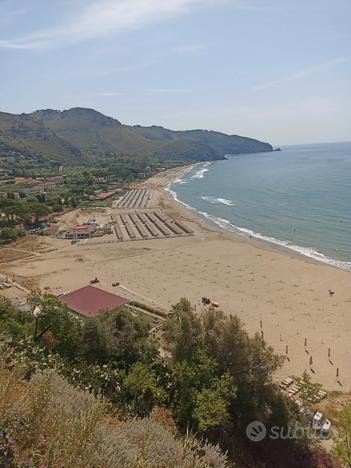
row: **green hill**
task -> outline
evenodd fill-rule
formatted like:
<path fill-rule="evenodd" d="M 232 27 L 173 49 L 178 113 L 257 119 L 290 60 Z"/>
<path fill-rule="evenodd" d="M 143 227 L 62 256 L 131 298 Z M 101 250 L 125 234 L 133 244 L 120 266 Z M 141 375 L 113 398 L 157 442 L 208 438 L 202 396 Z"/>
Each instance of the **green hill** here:
<path fill-rule="evenodd" d="M 198 130 L 178 131 L 174 131 L 155 126 L 147 127 L 135 126 L 134 129 L 137 133 L 149 139 L 162 140 L 185 140 L 198 142 L 208 146 L 218 153 L 223 156 L 227 154 L 236 154 L 273 151 L 273 149 L 271 145 L 255 139 L 234 135 L 227 135 L 219 132 L 197 129 Z"/>
<path fill-rule="evenodd" d="M 102 114 L 92 109 L 74 108 L 69 110 L 59 111 L 50 109 L 37 111 L 31 114 L 24 114 L 16 115 L 4 113 L 0 113 L 0 151 L 5 154 L 12 151 L 16 151 L 30 157 L 37 157 L 62 161 L 75 161 L 79 158 L 106 156 L 117 157 L 121 155 L 145 155 L 158 157 L 162 159 L 172 159 L 188 161 L 202 161 L 223 159 L 226 154 L 246 153 L 272 151 L 272 145 L 254 139 L 204 130 L 174 131 L 157 126 L 147 127 L 123 125 L 117 120 Z"/>
<path fill-rule="evenodd" d="M 42 121 L 31 115 L 22 114 L 20 115 L 15 115 L 4 113 L 0 113 L 0 154 L 7 154 L 13 151 L 19 152 L 29 157 L 42 157 L 59 161 L 71 161 L 81 156 L 81 151 L 79 147 L 76 147 L 69 142 L 46 128 Z"/>

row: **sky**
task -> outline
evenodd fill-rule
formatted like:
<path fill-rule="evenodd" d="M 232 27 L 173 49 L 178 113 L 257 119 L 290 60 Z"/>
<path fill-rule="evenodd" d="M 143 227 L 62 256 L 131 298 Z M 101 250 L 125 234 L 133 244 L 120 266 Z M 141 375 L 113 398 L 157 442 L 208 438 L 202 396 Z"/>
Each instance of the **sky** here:
<path fill-rule="evenodd" d="M 174 129 L 202 128 L 254 137 L 276 145 L 313 143 L 351 140 L 351 0 L 41 0 L 0 0 L 0 111 L 15 113 L 30 112 L 42 108 L 67 109 L 73 107 L 89 107 L 116 118 L 125 124 L 160 125 Z"/>

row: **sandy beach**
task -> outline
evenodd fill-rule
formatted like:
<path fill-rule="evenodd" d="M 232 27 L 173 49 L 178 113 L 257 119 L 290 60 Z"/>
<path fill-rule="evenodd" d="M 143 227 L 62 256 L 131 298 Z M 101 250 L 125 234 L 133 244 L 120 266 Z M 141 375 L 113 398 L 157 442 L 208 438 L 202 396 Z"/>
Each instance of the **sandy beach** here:
<path fill-rule="evenodd" d="M 208 224 L 182 205 L 176 202 L 164 188 L 183 172 L 184 168 L 162 173 L 140 185 L 154 188 L 152 203 L 155 208 L 161 209 L 171 218 L 181 220 L 193 229 L 194 236 L 119 242 L 111 236 L 83 241 L 73 246 L 69 241 L 49 238 L 39 240 L 47 246 L 38 250 L 21 244 L 11 247 L 15 257 L 10 261 L 5 258 L 6 248 L 1 251 L 0 273 L 31 289 L 36 288 L 54 293 L 65 292 L 87 285 L 90 279 L 98 276 L 102 288 L 166 309 L 184 295 L 201 310 L 201 296 L 206 296 L 217 302 L 224 312 L 239 315 L 250 333 L 261 332 L 260 320 L 264 338 L 277 352 L 287 357 L 285 364 L 276 375 L 277 381 L 289 375 L 300 375 L 306 369 L 311 375 L 313 380 L 322 384 L 327 390 L 351 391 L 351 273 L 306 258 L 292 252 L 279 250 L 268 244 L 224 231 Z M 108 222 L 118 208 L 100 208 L 72 211 L 62 216 L 61 224 L 80 223 L 94 217 L 98 223 Z M 25 292 L 12 289 L 11 297 L 21 299 Z M 116 280 L 122 284 L 120 288 L 111 287 Z M 329 288 L 336 292 L 332 297 L 328 292 Z M 335 377 L 339 368 L 339 380 Z"/>

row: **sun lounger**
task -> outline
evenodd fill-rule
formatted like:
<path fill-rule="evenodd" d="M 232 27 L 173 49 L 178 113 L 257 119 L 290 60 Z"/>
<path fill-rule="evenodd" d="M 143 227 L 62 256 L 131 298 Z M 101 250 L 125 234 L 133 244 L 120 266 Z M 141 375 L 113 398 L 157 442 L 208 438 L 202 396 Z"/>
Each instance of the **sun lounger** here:
<path fill-rule="evenodd" d="M 327 396 L 327 392 L 323 390 L 320 390 L 317 395 L 318 401 L 318 402 L 325 398 Z"/>
<path fill-rule="evenodd" d="M 307 398 L 308 401 L 312 403 L 318 403 L 324 398 L 327 396 L 327 392 L 323 391 L 324 390 L 319 390 L 317 394 L 312 396 L 312 397 Z"/>
<path fill-rule="evenodd" d="M 280 388 L 286 389 L 293 383 L 293 379 L 289 377 L 285 378 L 280 384 Z"/>
<path fill-rule="evenodd" d="M 293 385 L 290 389 L 288 393 L 289 396 L 292 396 L 298 393 L 300 389 L 300 386 L 296 385 Z"/>

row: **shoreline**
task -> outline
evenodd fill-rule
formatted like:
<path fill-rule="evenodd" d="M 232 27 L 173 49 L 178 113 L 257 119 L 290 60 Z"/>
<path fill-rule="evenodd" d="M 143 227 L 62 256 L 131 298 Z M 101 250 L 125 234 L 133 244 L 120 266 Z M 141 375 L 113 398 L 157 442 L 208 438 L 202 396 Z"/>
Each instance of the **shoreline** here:
<path fill-rule="evenodd" d="M 317 264 L 331 267 L 348 272 L 349 270 L 343 269 L 335 265 L 329 264 L 320 260 L 315 259 L 292 249 L 287 246 L 280 245 L 270 241 L 252 236 L 251 238 L 246 234 L 235 227 L 233 230 L 226 229 L 220 226 L 214 221 L 212 221 L 201 214 L 197 209 L 178 199 L 176 192 L 172 191 L 170 187 L 177 180 L 184 176 L 185 173 L 193 169 L 196 166 L 204 163 L 196 163 L 190 166 L 185 166 L 174 174 L 175 170 L 171 169 L 157 175 L 161 181 L 164 179 L 162 190 L 169 199 L 170 202 L 175 204 L 181 212 L 185 209 L 189 216 L 193 218 L 194 222 L 204 225 L 215 231 L 232 237 L 237 241 L 247 243 L 251 245 L 253 244 L 259 248 L 268 249 L 291 257 L 295 256 L 303 260 L 313 264 Z M 155 176 L 149 179 L 154 179 Z M 169 179 L 168 171 L 170 175 Z"/>
<path fill-rule="evenodd" d="M 260 233 L 256 233 L 246 228 L 240 227 L 233 224 L 228 220 L 202 212 L 177 198 L 177 193 L 171 189 L 171 185 L 182 179 L 185 173 L 190 171 L 196 166 L 204 165 L 207 162 L 201 162 L 188 166 L 184 166 L 184 170 L 179 170 L 179 173 L 172 178 L 164 187 L 164 191 L 169 194 L 172 199 L 178 204 L 187 209 L 193 216 L 197 218 L 218 230 L 248 240 L 257 242 L 262 245 L 268 246 L 277 251 L 289 255 L 295 255 L 313 263 L 324 265 L 351 273 L 351 262 L 344 260 L 340 260 L 329 257 L 311 248 L 301 246 L 293 244 L 289 245 L 288 242 L 271 236 L 269 237 L 265 236 Z M 310 250 L 314 253 L 309 254 L 302 251 L 301 250 Z M 228 225 L 228 228 L 221 226 L 221 223 Z M 320 256 L 325 258 L 317 258 Z"/>

